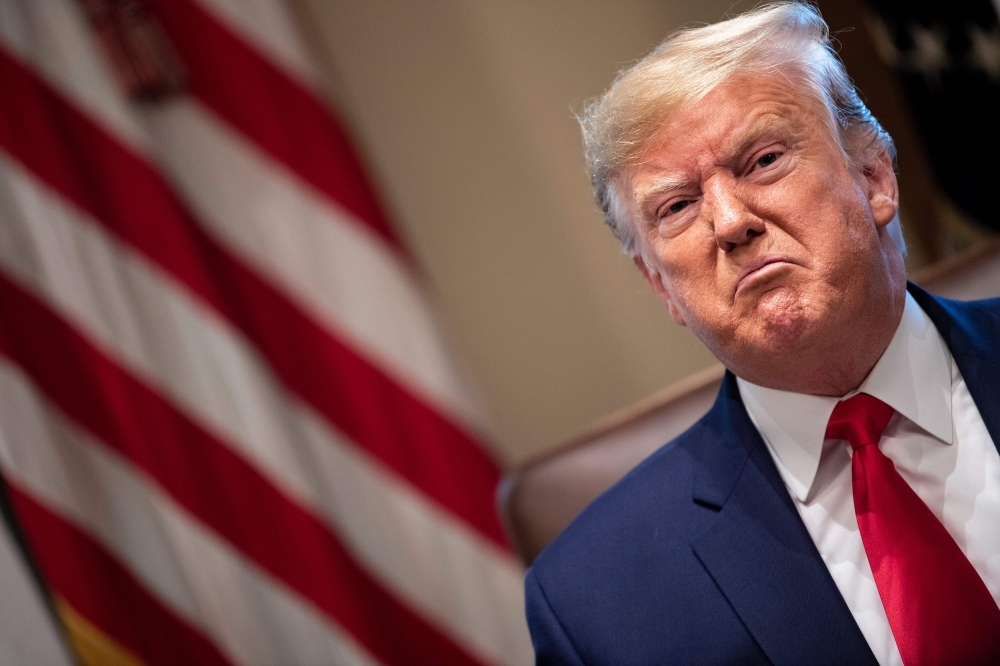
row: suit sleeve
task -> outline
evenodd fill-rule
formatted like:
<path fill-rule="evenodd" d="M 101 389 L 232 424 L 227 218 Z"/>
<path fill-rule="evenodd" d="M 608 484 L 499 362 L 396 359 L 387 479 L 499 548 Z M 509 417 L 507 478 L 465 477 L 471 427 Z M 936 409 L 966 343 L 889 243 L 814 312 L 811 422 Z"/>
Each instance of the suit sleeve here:
<path fill-rule="evenodd" d="M 553 611 L 546 596 L 532 570 L 528 570 L 525 580 L 525 596 L 527 620 L 536 658 L 536 666 L 584 666 L 584 662 L 576 650 Z"/>

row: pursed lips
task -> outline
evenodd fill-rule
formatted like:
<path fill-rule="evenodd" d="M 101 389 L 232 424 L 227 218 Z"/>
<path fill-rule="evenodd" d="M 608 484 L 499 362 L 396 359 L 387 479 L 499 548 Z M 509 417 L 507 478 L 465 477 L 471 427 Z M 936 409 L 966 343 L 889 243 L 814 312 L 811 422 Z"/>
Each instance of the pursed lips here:
<path fill-rule="evenodd" d="M 790 264 L 794 263 L 787 257 L 780 255 L 763 255 L 755 258 L 749 262 L 741 269 L 735 286 L 734 293 L 739 291 L 745 280 L 767 266 L 778 263 Z"/>

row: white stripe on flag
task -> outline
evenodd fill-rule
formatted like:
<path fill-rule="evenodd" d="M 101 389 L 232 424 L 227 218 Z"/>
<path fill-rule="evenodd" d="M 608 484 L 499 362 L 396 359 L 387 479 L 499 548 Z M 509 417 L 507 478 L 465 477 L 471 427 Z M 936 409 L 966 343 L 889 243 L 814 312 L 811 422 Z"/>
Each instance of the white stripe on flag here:
<path fill-rule="evenodd" d="M 0 358 L 0 460 L 11 481 L 92 536 L 123 563 L 167 607 L 212 638 L 228 658 L 243 664 L 376 664 L 366 652 L 301 599 L 254 566 L 189 515 L 129 463 L 71 423 L 45 401 L 20 369 Z"/>
<path fill-rule="evenodd" d="M 523 617 L 522 571 L 512 558 L 412 489 L 348 441 L 309 408 L 281 391 L 272 375 L 243 337 L 162 273 L 34 179 L 0 152 L 0 216 L 8 222 L 0 228 L 0 268 L 36 295 L 129 371 L 145 380 L 188 415 L 248 459 L 278 487 L 328 521 L 367 568 L 416 609 L 471 650 L 495 662 L 529 663 L 531 655 Z"/>

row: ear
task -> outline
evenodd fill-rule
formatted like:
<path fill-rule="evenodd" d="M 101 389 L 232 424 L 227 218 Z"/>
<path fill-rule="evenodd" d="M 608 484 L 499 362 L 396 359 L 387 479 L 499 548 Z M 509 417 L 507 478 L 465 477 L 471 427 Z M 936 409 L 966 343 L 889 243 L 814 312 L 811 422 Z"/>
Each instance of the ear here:
<path fill-rule="evenodd" d="M 863 175 L 870 207 L 876 226 L 882 228 L 889 224 L 898 213 L 899 196 L 898 185 L 891 158 L 887 152 L 882 150 L 863 167 Z"/>
<path fill-rule="evenodd" d="M 649 267 L 641 256 L 634 256 L 633 261 L 646 281 L 664 304 L 674 321 L 682 326 L 686 325 L 683 315 L 677 306 L 668 290 L 665 287 L 662 276 L 659 272 Z"/>

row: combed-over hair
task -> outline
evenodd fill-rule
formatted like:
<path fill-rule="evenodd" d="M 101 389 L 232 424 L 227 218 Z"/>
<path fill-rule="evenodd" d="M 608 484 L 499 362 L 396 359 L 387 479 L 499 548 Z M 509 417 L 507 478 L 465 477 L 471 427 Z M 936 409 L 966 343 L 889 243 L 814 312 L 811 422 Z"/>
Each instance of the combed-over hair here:
<path fill-rule="evenodd" d="M 586 161 L 597 201 L 605 215 L 605 220 L 630 256 L 641 255 L 635 226 L 629 218 L 625 179 L 628 168 L 636 163 L 667 118 L 677 107 L 698 101 L 719 84 L 737 74 L 758 74 L 777 71 L 797 78 L 822 104 L 846 158 L 858 169 L 883 150 L 895 159 L 893 140 L 860 99 L 844 67 L 833 48 L 828 27 L 816 7 L 800 2 L 771 3 L 721 23 L 679 30 L 666 38 L 654 51 L 633 66 L 621 72 L 605 94 L 588 104 L 579 118 L 582 129 Z M 891 235 L 904 251 L 897 217 Z"/>

